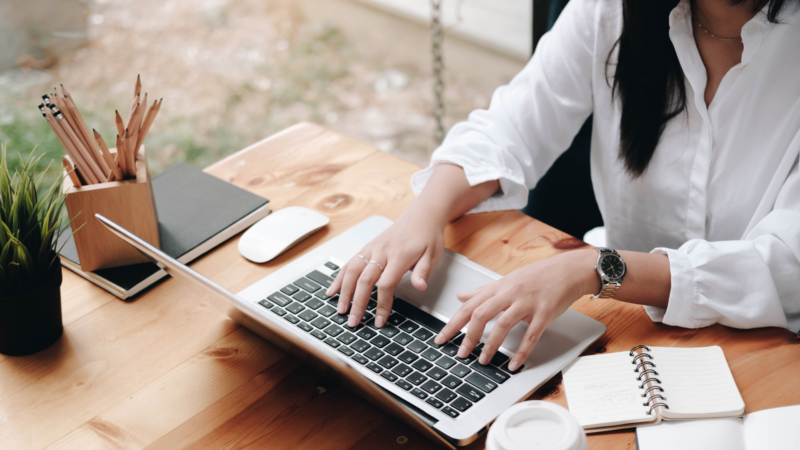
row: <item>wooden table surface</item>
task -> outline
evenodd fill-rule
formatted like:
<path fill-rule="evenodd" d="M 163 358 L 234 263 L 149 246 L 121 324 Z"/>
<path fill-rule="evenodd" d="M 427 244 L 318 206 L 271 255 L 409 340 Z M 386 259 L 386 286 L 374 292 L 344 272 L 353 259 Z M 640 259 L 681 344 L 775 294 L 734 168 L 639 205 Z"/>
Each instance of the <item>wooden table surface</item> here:
<path fill-rule="evenodd" d="M 407 426 L 357 396 L 328 382 L 318 373 L 227 318 L 180 281 L 169 278 L 132 302 L 123 302 L 65 269 L 62 290 L 64 336 L 51 348 L 27 357 L 0 356 L 0 449 L 167 449 L 190 448 L 429 449 L 438 448 Z M 294 204 L 315 209 L 331 217 L 330 226 L 274 261 L 257 266 L 238 255 L 236 237 L 193 264 L 193 268 L 236 293 L 304 252 L 370 216 L 381 215 L 395 220 L 413 198 L 408 179 L 418 167 L 364 144 L 311 124 L 298 124 L 205 169 L 208 173 L 269 199 L 274 210 Z M 800 338 L 796 334 L 780 329 L 738 330 L 717 326 L 697 330 L 677 328 L 651 322 L 640 307 L 610 300 L 581 300 L 573 308 L 606 324 L 609 330 L 585 354 L 625 351 L 638 344 L 662 346 L 722 346 L 749 412 L 800 403 Z M 582 246 L 582 242 L 515 211 L 467 215 L 446 228 L 446 246 L 503 275 L 528 263 Z M 628 430 L 589 436 L 590 449 L 635 448 L 634 432 Z M 559 375 L 531 396 L 567 406 Z M 482 438 L 467 448 L 483 448 Z"/>

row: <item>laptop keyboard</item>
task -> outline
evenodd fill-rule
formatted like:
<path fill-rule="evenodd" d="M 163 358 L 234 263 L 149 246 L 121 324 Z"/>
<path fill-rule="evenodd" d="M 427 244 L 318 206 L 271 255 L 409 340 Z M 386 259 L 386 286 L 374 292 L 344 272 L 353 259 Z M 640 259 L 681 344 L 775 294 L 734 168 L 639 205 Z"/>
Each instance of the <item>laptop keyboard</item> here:
<path fill-rule="evenodd" d="M 441 346 L 434 343 L 434 338 L 445 325 L 441 320 L 399 298 L 394 299 L 393 310 L 383 328 L 374 326 L 374 313 L 377 306 L 377 287 L 374 287 L 361 323 L 353 328 L 347 326 L 348 314 L 336 314 L 339 295 L 328 297 L 324 294 L 338 272 L 339 267 L 330 261 L 324 265 L 333 271 L 332 277 L 315 270 L 268 296 L 258 304 L 391 382 L 454 419 L 482 400 L 524 367 L 513 372 L 508 369 L 509 356 L 498 352 L 485 367 L 476 361 L 484 344 L 479 344 L 465 359 L 455 356 L 464 337 L 462 332 Z"/>

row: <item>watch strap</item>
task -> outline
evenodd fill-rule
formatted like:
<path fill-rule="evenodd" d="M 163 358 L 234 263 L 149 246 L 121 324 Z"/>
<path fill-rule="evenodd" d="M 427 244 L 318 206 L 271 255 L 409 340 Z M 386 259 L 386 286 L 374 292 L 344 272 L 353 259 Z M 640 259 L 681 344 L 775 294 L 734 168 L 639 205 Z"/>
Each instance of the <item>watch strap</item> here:
<path fill-rule="evenodd" d="M 605 280 L 601 277 L 602 288 L 597 294 L 592 296 L 591 299 L 602 298 L 612 298 L 621 287 L 621 283 L 619 282 L 612 283 Z M 613 254 L 621 258 L 619 254 L 616 250 L 609 248 L 601 247 L 597 247 L 598 252 L 598 267 L 601 257 L 605 254 Z"/>

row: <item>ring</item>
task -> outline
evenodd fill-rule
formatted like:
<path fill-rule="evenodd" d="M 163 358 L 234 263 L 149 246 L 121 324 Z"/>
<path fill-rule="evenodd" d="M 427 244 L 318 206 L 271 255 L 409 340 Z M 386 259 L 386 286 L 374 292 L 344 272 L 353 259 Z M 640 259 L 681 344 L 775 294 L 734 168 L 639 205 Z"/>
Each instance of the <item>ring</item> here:
<path fill-rule="evenodd" d="M 355 256 L 361 259 L 366 263 L 369 264 L 369 260 L 368 260 L 364 257 L 361 255 L 357 255 Z"/>
<path fill-rule="evenodd" d="M 369 263 L 367 264 L 374 264 L 378 266 L 381 270 L 382 271 L 383 271 L 383 267 L 376 261 L 371 260 L 367 262 Z"/>

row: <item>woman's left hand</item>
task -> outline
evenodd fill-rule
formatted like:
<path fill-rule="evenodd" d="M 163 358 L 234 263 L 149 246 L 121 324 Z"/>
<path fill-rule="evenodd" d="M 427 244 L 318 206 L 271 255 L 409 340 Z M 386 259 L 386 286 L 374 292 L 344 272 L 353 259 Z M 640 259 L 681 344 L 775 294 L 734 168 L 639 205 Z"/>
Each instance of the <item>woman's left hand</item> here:
<path fill-rule="evenodd" d="M 523 340 L 509 364 L 509 369 L 513 371 L 522 365 L 535 346 L 545 329 L 577 300 L 584 295 L 597 293 L 600 288 L 599 278 L 594 268 L 598 253 L 593 249 L 582 249 L 568 252 L 530 264 L 515 270 L 501 279 L 466 293 L 459 294 L 458 298 L 463 304 L 436 338 L 436 343 L 441 344 L 450 339 L 469 323 L 468 330 L 458 350 L 458 357 L 465 358 L 480 341 L 487 323 L 501 313 L 482 349 L 479 361 L 482 365 L 488 363 L 502 344 L 509 330 L 521 320 L 529 324 Z"/>

